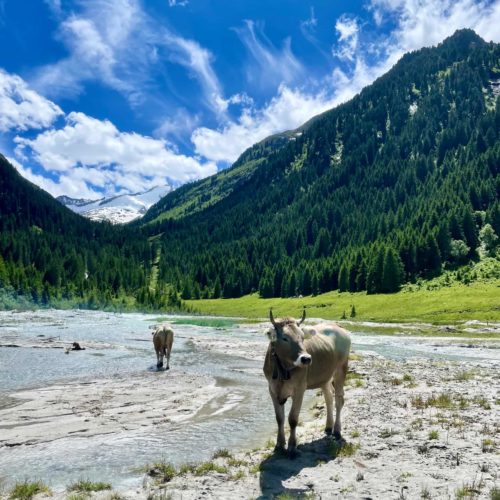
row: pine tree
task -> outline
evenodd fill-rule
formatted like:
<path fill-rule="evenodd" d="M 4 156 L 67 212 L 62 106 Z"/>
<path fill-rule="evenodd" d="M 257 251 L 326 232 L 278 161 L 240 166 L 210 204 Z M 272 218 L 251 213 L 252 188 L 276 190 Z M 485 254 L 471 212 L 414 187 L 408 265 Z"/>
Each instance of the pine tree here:
<path fill-rule="evenodd" d="M 340 292 L 344 292 L 348 291 L 349 287 L 349 273 L 347 268 L 343 263 L 340 269 L 338 281 L 339 283 L 339 290 Z"/>
<path fill-rule="evenodd" d="M 403 264 L 398 254 L 392 247 L 388 247 L 384 257 L 382 278 L 381 287 L 381 291 L 387 293 L 391 293 L 399 291 L 400 287 L 404 281 L 404 271 Z"/>

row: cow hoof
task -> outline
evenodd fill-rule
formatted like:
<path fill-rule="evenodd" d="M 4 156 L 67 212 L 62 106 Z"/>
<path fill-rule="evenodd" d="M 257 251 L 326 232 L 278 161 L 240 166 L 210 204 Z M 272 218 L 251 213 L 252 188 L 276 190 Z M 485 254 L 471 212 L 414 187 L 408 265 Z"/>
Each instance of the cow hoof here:
<path fill-rule="evenodd" d="M 338 431 L 334 431 L 333 435 L 336 440 L 340 441 L 344 441 L 342 437 L 340 432 Z"/>
<path fill-rule="evenodd" d="M 165 369 L 165 370 L 169 370 L 169 366 L 168 365 Z"/>
<path fill-rule="evenodd" d="M 328 427 L 330 428 L 325 428 L 325 433 L 327 436 L 331 436 L 333 432 L 332 428 Z"/>
<path fill-rule="evenodd" d="M 295 448 L 293 448 L 288 450 L 288 454 L 289 458 L 293 460 L 298 458 L 301 454 L 301 452 Z"/>

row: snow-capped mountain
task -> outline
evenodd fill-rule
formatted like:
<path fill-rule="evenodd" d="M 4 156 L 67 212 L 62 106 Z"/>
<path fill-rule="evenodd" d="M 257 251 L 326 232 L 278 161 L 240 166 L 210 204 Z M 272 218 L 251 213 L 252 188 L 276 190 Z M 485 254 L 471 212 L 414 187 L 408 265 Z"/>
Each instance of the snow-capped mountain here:
<path fill-rule="evenodd" d="M 106 220 L 114 224 L 126 223 L 141 217 L 145 214 L 148 209 L 173 189 L 172 187 L 168 185 L 154 187 L 145 192 L 140 193 L 119 195 L 114 197 L 95 200 L 75 199 L 65 196 L 61 196 L 57 197 L 58 201 L 65 205 L 73 211 L 91 219 L 98 221 Z"/>

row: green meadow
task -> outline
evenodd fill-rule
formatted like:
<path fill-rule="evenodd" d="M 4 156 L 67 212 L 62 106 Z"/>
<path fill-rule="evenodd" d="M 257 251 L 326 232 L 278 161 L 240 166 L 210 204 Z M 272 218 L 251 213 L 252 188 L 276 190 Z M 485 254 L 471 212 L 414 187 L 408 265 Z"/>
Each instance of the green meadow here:
<path fill-rule="evenodd" d="M 251 318 L 266 318 L 271 307 L 276 316 L 292 315 L 300 316 L 302 308 L 306 307 L 308 316 L 337 320 L 344 318 L 364 321 L 387 322 L 421 322 L 437 324 L 454 323 L 470 320 L 493 321 L 500 321 L 500 279 L 488 282 L 474 282 L 467 285 L 459 283 L 436 289 L 425 287 L 418 289 L 411 288 L 392 294 L 381 294 L 367 295 L 366 292 L 350 293 L 331 292 L 315 296 L 262 299 L 257 293 L 234 299 L 212 299 L 187 301 L 187 305 L 197 313 L 209 315 Z M 351 316 L 354 308 L 355 316 Z"/>

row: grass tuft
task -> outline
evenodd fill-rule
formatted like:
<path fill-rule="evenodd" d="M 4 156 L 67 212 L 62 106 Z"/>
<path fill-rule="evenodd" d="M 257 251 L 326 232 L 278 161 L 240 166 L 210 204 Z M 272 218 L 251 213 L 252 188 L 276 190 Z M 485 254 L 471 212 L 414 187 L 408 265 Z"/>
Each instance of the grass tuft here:
<path fill-rule="evenodd" d="M 113 489 L 112 488 L 111 484 L 103 482 L 93 482 L 89 480 L 85 479 L 81 479 L 76 482 L 69 485 L 67 488 L 68 491 L 87 492 L 94 492 Z"/>
<path fill-rule="evenodd" d="M 171 463 L 162 461 L 153 464 L 147 467 L 148 471 L 147 472 L 149 476 L 156 478 L 158 482 L 168 482 L 172 480 L 177 474 L 175 467 Z"/>
<path fill-rule="evenodd" d="M 495 444 L 495 443 L 492 439 L 488 438 L 482 440 L 481 448 L 483 453 L 489 453 L 493 452 Z"/>
<path fill-rule="evenodd" d="M 435 440 L 439 439 L 439 432 L 436 430 L 431 430 L 429 433 L 428 438 L 431 440 Z"/>
<path fill-rule="evenodd" d="M 344 442 L 340 442 L 334 441 L 336 442 L 332 442 L 329 448 L 330 455 L 334 458 L 341 457 L 349 457 L 354 455 L 360 447 L 360 445 L 356 443 Z"/>
<path fill-rule="evenodd" d="M 471 370 L 466 370 L 458 372 L 455 378 L 458 381 L 469 381 L 473 379 L 475 375 L 475 372 Z"/>
<path fill-rule="evenodd" d="M 223 449 L 219 449 L 213 454 L 212 458 L 214 459 L 221 458 L 232 458 L 232 456 L 228 449 L 222 448 Z"/>
<path fill-rule="evenodd" d="M 14 499 L 26 500 L 30 499 L 34 496 L 39 493 L 50 493 L 49 487 L 39 480 L 32 481 L 25 480 L 21 482 L 17 482 L 9 492 L 9 498 Z"/>

